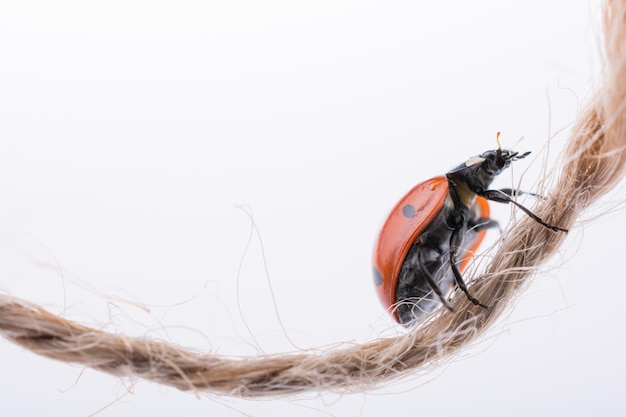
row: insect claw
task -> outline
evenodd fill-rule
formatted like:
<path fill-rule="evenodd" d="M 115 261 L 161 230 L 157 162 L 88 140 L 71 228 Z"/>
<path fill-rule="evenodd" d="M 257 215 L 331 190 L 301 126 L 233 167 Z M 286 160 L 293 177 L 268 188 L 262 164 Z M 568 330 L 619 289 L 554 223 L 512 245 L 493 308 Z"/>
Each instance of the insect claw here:
<path fill-rule="evenodd" d="M 443 299 L 442 300 L 443 304 L 450 312 L 454 312 L 455 311 L 454 308 L 447 300 Z"/>

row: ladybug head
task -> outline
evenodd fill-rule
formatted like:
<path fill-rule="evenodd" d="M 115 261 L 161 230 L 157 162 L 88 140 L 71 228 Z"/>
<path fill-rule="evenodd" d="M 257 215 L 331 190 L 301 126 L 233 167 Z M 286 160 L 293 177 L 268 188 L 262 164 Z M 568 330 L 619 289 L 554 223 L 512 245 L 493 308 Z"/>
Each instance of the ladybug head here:
<path fill-rule="evenodd" d="M 530 154 L 530 151 L 522 154 L 509 150 L 499 148 L 498 149 L 486 151 L 480 155 L 469 158 L 466 162 L 458 166 L 446 174 L 448 178 L 454 182 L 465 182 L 473 192 L 486 190 L 496 176 L 509 166 L 511 162 L 524 158 Z"/>

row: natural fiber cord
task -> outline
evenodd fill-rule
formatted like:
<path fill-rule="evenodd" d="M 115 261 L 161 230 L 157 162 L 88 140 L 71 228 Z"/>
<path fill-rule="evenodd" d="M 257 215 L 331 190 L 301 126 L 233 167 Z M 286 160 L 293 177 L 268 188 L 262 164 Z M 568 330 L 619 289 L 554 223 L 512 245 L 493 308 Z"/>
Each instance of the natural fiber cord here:
<path fill-rule="evenodd" d="M 113 375 L 138 377 L 183 390 L 201 391 L 246 397 L 270 396 L 307 391 L 356 391 L 370 388 L 449 357 L 486 330 L 496 320 L 539 265 L 556 252 L 567 235 L 554 232 L 527 218 L 510 230 L 483 276 L 470 289 L 479 300 L 493 307 L 486 309 L 474 306 L 463 297 L 454 297 L 454 312 L 442 309 L 426 323 L 396 337 L 376 340 L 365 344 L 313 353 L 306 352 L 241 358 L 226 358 L 201 353 L 164 342 L 109 333 L 78 324 L 48 312 L 40 307 L 7 295 L 0 295 L 0 333 L 6 338 L 38 354 L 61 361 L 84 365 Z M 623 177 L 626 152 L 626 0 L 614 0 L 605 3 L 604 26 L 606 59 L 601 84 L 574 126 L 569 143 L 562 156 L 560 171 L 554 187 L 536 210 L 536 214 L 551 223 L 568 228 L 573 226 L 579 214 L 612 188 Z"/>

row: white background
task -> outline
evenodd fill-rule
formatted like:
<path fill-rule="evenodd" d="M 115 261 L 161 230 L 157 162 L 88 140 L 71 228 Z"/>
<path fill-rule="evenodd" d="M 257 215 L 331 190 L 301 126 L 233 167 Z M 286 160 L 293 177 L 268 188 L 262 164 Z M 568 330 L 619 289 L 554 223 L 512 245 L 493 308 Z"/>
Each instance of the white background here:
<path fill-rule="evenodd" d="M 289 352 L 302 348 L 332 348 L 340 343 L 365 341 L 402 331 L 381 310 L 372 287 L 370 259 L 374 238 L 389 209 L 411 186 L 495 145 L 495 132 L 501 129 L 503 145 L 534 153 L 500 178 L 496 185 L 535 188 L 562 148 L 568 130 L 600 71 L 599 1 L 567 1 L 308 1 L 4 1 L 0 5 L 0 291 L 35 302 L 65 317 L 114 332 L 164 339 L 202 351 L 228 355 Z M 0 339 L 0 415 L 54 416 L 158 416 L 327 416 L 429 415 L 472 416 L 570 416 L 625 414 L 626 362 L 624 351 L 623 210 L 602 215 L 624 200 L 622 190 L 605 198 L 571 233 L 566 245 L 516 302 L 514 309 L 477 343 L 447 364 L 375 391 L 348 395 L 327 394 L 255 401 L 185 393 L 140 380 L 129 381 L 40 357 Z M 256 233 L 246 251 L 252 224 L 239 205 L 250 207 L 264 245 L 265 261 Z M 511 210 L 502 206 L 493 214 L 505 225 Z"/>

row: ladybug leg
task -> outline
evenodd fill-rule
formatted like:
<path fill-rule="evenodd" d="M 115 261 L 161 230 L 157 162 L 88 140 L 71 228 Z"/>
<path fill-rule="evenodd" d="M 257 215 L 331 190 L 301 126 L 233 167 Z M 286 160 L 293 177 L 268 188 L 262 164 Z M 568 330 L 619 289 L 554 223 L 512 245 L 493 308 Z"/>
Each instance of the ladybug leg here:
<path fill-rule="evenodd" d="M 566 233 L 568 232 L 568 229 L 563 228 L 550 224 L 546 222 L 536 215 L 531 211 L 513 199 L 508 195 L 506 193 L 499 190 L 485 190 L 483 191 L 476 192 L 476 194 L 488 200 L 496 202 L 505 203 L 509 203 L 513 204 L 519 208 L 531 218 L 545 227 L 556 232 L 559 231 Z"/>
<path fill-rule="evenodd" d="M 501 236 L 503 234 L 503 230 L 498 221 L 494 219 L 490 218 L 480 218 L 473 227 L 468 230 L 474 231 L 477 233 L 481 231 L 486 230 L 492 228 L 497 228 Z"/>
<path fill-rule="evenodd" d="M 424 278 L 433 291 L 438 297 L 446 308 L 451 311 L 453 311 L 453 309 L 442 292 L 441 289 L 426 266 L 422 251 L 418 251 L 418 264 Z"/>
<path fill-rule="evenodd" d="M 450 256 L 449 260 L 451 268 L 455 278 L 455 281 L 458 286 L 464 293 L 470 302 L 471 301 L 474 305 L 478 305 L 484 308 L 489 308 L 488 306 L 481 303 L 481 302 L 471 295 L 465 283 L 461 273 L 458 268 L 457 263 L 457 253 L 459 245 L 457 243 L 459 234 L 458 229 L 455 229 L 452 234 L 450 240 Z"/>
<path fill-rule="evenodd" d="M 477 220 L 475 225 L 470 229 L 474 231 L 477 232 L 493 228 L 498 228 L 500 232 L 501 233 L 502 233 L 502 229 L 498 221 L 494 219 L 485 217 Z"/>
<path fill-rule="evenodd" d="M 542 200 L 546 200 L 546 197 L 543 196 L 535 193 L 509 188 L 503 188 L 498 190 L 511 197 L 513 197 L 521 195 L 528 195 Z"/>

